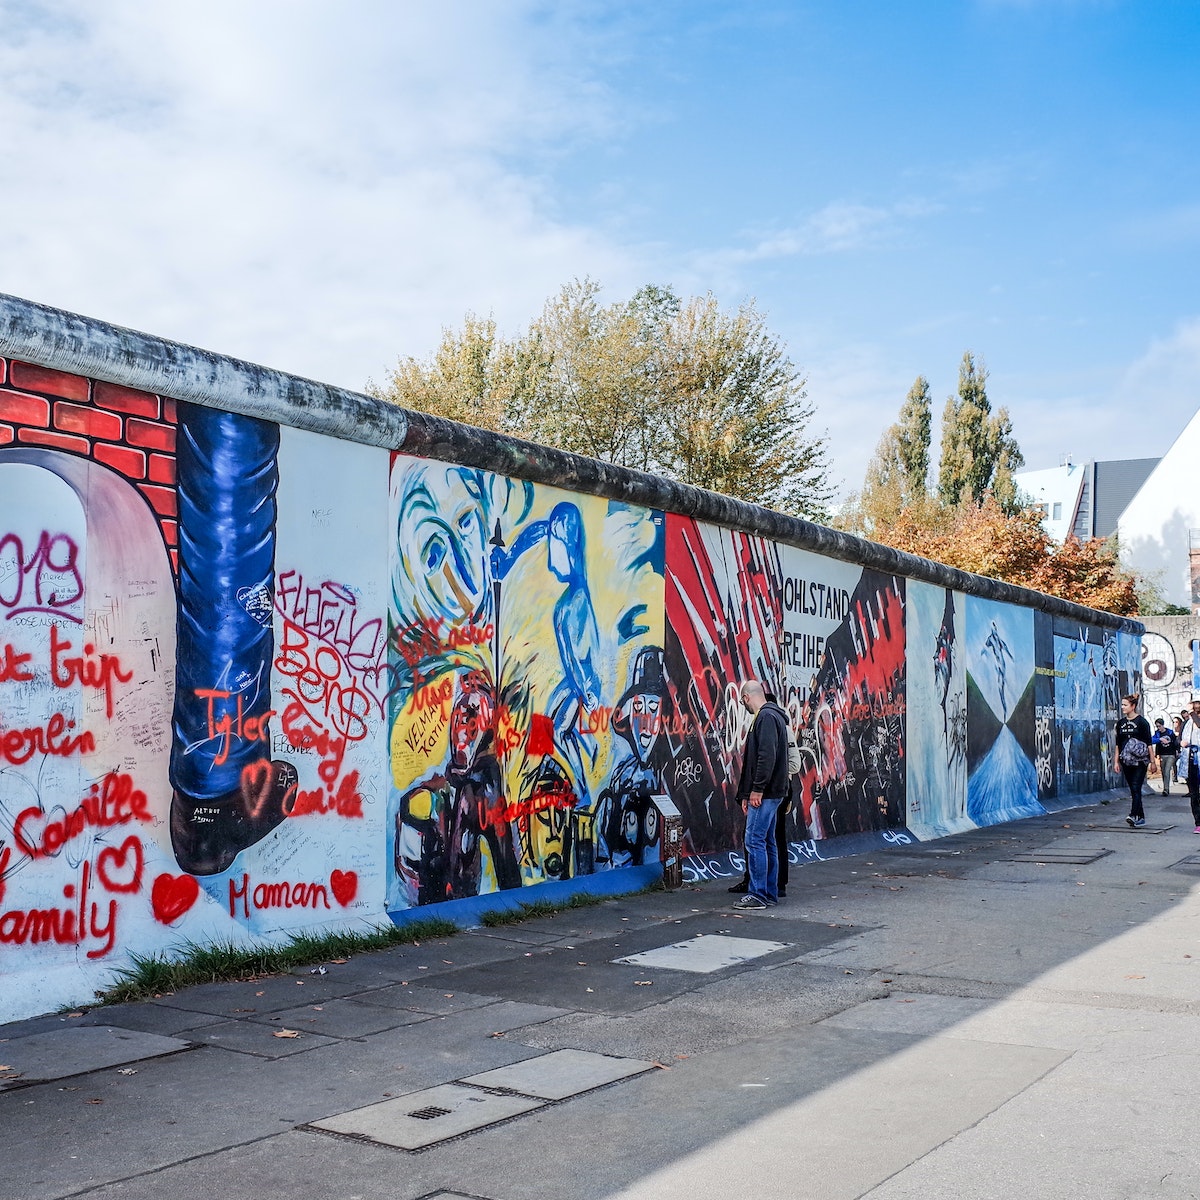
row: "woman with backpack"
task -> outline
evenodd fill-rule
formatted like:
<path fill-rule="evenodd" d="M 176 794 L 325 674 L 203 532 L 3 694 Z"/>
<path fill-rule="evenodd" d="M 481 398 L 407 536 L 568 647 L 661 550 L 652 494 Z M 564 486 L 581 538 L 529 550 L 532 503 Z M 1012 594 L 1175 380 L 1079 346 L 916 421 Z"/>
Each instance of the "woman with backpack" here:
<path fill-rule="evenodd" d="M 1138 700 L 1137 695 L 1126 695 L 1120 700 L 1122 716 L 1115 727 L 1116 752 L 1114 758 L 1114 770 L 1122 773 L 1130 789 L 1131 811 L 1125 822 L 1131 827 L 1145 826 L 1142 792 L 1150 760 L 1151 731 L 1147 720 L 1137 712 Z"/>

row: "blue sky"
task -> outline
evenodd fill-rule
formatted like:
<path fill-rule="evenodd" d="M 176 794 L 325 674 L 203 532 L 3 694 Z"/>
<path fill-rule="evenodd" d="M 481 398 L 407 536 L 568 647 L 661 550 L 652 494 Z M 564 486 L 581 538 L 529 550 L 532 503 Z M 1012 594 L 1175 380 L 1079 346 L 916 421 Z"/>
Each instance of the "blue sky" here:
<path fill-rule="evenodd" d="M 842 485 L 856 488 L 875 444 L 918 372 L 930 378 L 939 412 L 966 348 L 986 359 L 993 405 L 1007 404 L 1031 468 L 1059 461 L 1161 454 L 1200 402 L 1200 9 L 1196 0 L 926 0 L 919 2 L 540 4 L 526 1 L 430 4 L 108 0 L 103 4 L 0 0 L 0 196 L 0 289 L 356 388 L 402 355 L 423 355 L 466 311 L 489 312 L 515 333 L 567 279 L 591 274 L 615 300 L 648 280 L 735 303 L 754 296 L 804 372 Z"/>

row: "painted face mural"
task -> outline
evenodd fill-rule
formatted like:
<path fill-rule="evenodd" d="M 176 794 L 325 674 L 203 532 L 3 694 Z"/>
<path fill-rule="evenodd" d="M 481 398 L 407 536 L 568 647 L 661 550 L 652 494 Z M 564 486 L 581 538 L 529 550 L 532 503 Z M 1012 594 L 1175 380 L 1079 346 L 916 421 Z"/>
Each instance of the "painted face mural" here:
<path fill-rule="evenodd" d="M 660 785 L 657 743 L 662 697 L 662 517 L 650 511 L 520 483 L 484 472 L 396 456 L 391 477 L 396 553 L 392 574 L 390 713 L 393 787 L 389 834 L 394 873 L 387 900 L 393 909 L 458 898 L 650 860 L 658 831 L 649 798 Z"/>

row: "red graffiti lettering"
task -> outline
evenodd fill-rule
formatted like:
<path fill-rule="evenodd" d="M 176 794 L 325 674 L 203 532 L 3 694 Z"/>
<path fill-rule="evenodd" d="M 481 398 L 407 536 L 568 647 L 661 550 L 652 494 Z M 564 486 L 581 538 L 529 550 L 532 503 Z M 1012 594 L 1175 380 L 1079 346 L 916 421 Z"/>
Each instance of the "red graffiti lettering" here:
<path fill-rule="evenodd" d="M 554 782 L 540 786 L 528 800 L 511 802 L 502 809 L 502 820 L 510 821 L 549 809 L 567 809 L 574 808 L 578 801 L 577 796 L 565 782 Z"/>
<path fill-rule="evenodd" d="M 276 608 L 287 624 L 333 649 L 357 685 L 372 696 L 378 706 L 379 715 L 383 716 L 383 695 L 376 693 L 378 683 L 386 677 L 386 636 L 383 617 L 369 617 L 359 611 L 357 598 L 347 586 L 326 580 L 317 586 L 308 585 L 298 571 L 281 571 L 277 577 L 275 598 Z"/>
<path fill-rule="evenodd" d="M 84 862 L 78 888 L 71 882 L 62 888 L 64 899 L 72 902 L 72 907 L 54 907 L 42 909 L 11 910 L 0 915 L 0 944 L 17 945 L 55 943 L 66 945 L 80 945 L 89 938 L 101 939 L 101 944 L 87 950 L 86 955 L 89 959 L 102 958 L 112 951 L 116 941 L 117 901 L 110 898 L 103 920 L 100 907 L 96 902 L 89 903 L 90 863 Z M 78 903 L 74 902 L 78 890 Z"/>
<path fill-rule="evenodd" d="M 362 806 L 363 799 L 358 790 L 359 771 L 352 771 L 340 780 L 336 789 L 331 785 L 309 791 L 301 790 L 296 792 L 290 808 L 285 807 L 285 811 L 289 817 L 328 813 L 332 813 L 347 818 L 362 818 L 364 814 Z"/>
<path fill-rule="evenodd" d="M 435 684 L 424 685 L 414 689 L 408 712 L 415 712 L 436 708 L 440 710 L 443 719 L 448 718 L 449 705 L 452 699 L 454 682 L 452 676 L 447 676 Z"/>
<path fill-rule="evenodd" d="M 65 533 L 53 534 L 43 531 L 32 553 L 27 556 L 22 539 L 11 531 L 0 538 L 0 608 L 8 609 L 8 618 L 27 612 L 43 612 L 79 623 L 80 617 L 64 611 L 81 599 L 84 589 L 79 562 L 79 548 L 73 539 Z"/>
<path fill-rule="evenodd" d="M 65 844 L 88 828 L 108 828 L 136 821 L 151 822 L 146 793 L 134 788 L 130 775 L 113 773 L 106 775 L 100 784 L 93 784 L 88 794 L 73 811 L 50 820 L 39 806 L 29 807 L 18 814 L 13 824 L 13 842 L 20 851 L 32 859 L 55 856 Z"/>
<path fill-rule="evenodd" d="M 218 765 L 226 763 L 234 739 L 254 741 L 267 741 L 269 736 L 268 721 L 275 714 L 275 710 L 268 710 L 260 716 L 244 716 L 244 695 L 216 689 L 195 689 L 193 694 L 207 702 L 207 735 L 209 739 L 220 738 L 220 748 L 213 760 Z M 214 701 L 227 701 L 235 698 L 234 712 L 226 710 L 217 715 Z"/>
<path fill-rule="evenodd" d="M 113 715 L 113 682 L 129 683 L 133 677 L 133 671 L 123 672 L 117 656 L 101 654 L 98 662 L 91 660 L 96 648 L 90 643 L 84 644 L 82 657 L 61 657 L 73 647 L 70 641 L 61 641 L 57 626 L 52 625 L 50 631 L 51 667 L 51 678 L 56 687 L 69 688 L 77 681 L 83 685 L 105 692 L 106 714 L 110 719 Z"/>
<path fill-rule="evenodd" d="M 231 918 L 238 916 L 238 902 L 241 902 L 242 916 L 248 920 L 252 904 L 255 910 L 282 908 L 332 909 L 326 885 L 318 883 L 298 882 L 294 883 L 280 882 L 267 884 L 261 883 L 252 887 L 249 875 L 244 873 L 240 885 L 233 880 L 229 880 L 229 906 Z"/>
<path fill-rule="evenodd" d="M 32 659 L 32 653 L 17 653 L 14 647 L 10 644 L 5 644 L 3 648 L 3 654 L 0 658 L 0 683 L 12 681 L 17 682 L 28 682 L 34 679 L 33 671 L 22 670 L 22 667 Z"/>
<path fill-rule="evenodd" d="M 62 714 L 55 714 L 43 726 L 20 729 L 0 729 L 0 759 L 18 765 L 25 763 L 35 755 L 66 757 L 93 752 L 95 748 L 94 736 L 88 731 L 72 737 L 69 732 L 75 728 L 75 721 L 67 721 Z"/>

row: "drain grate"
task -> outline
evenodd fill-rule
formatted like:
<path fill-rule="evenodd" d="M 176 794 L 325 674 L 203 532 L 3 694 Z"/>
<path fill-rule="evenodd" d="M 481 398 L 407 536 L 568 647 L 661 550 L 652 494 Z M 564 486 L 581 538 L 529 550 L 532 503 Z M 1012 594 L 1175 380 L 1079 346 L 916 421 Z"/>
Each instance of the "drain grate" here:
<path fill-rule="evenodd" d="M 320 1132 L 338 1134 L 410 1151 L 418 1151 L 543 1107 L 544 1100 L 522 1096 L 503 1095 L 453 1083 L 390 1099 L 313 1123 L 305 1127 Z"/>

